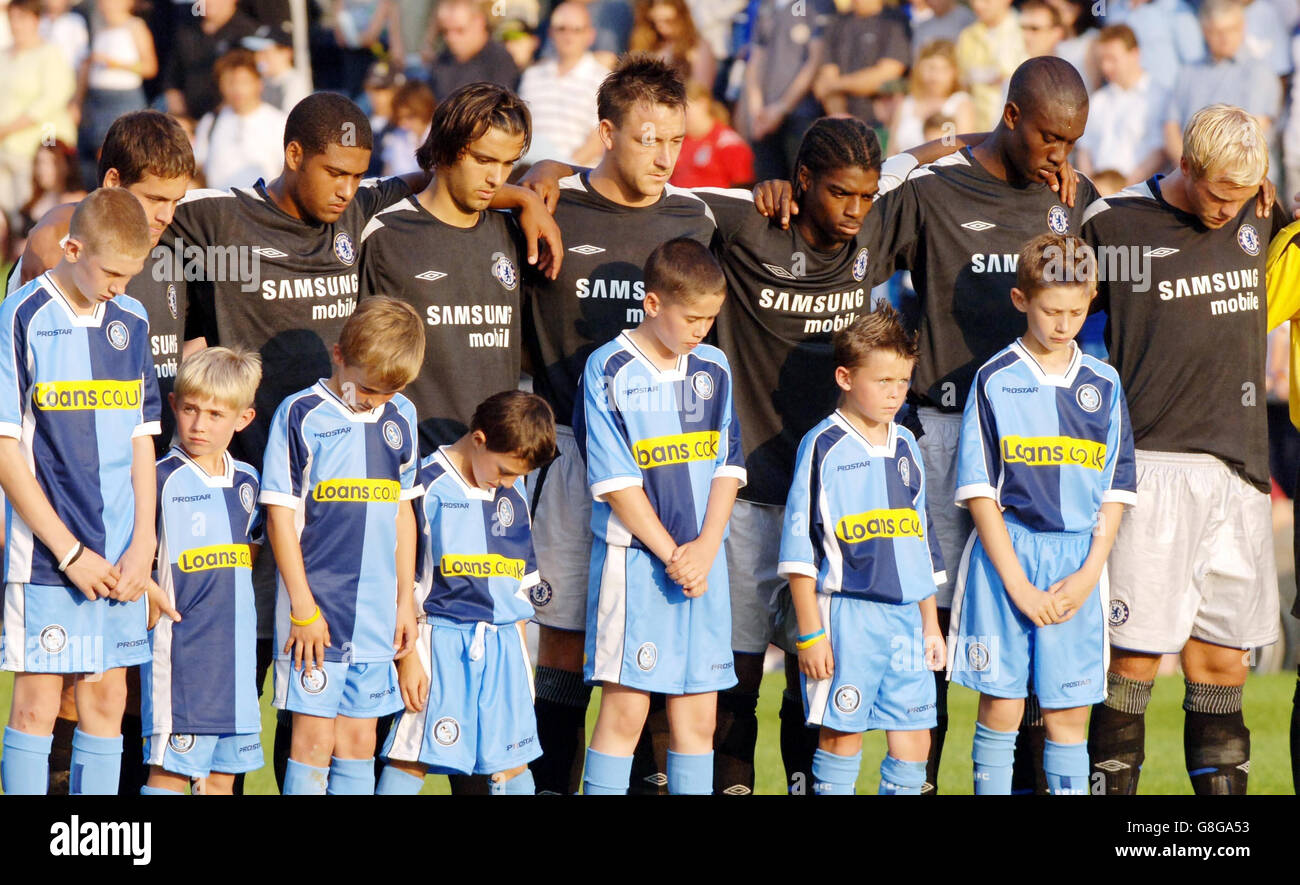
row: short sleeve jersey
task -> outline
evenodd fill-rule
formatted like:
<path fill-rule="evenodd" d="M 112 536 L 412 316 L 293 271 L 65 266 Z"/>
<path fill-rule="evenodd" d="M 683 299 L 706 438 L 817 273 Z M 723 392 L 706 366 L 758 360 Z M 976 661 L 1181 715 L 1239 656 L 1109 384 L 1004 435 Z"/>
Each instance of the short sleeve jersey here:
<path fill-rule="evenodd" d="M 679 358 L 673 370 L 659 370 L 625 332 L 591 354 L 582 383 L 583 409 L 575 415 L 575 435 L 587 461 L 587 477 L 594 499 L 591 526 L 595 537 L 611 546 L 646 548 L 617 518 L 603 496 L 623 488 L 642 487 L 661 523 L 679 545 L 697 538 L 702 527 L 713 478 L 726 475 L 746 482 L 739 425 L 734 416 L 731 374 L 726 357 L 717 348 L 703 344 Z"/>
<path fill-rule="evenodd" d="M 1097 308 L 1107 311 L 1106 341 L 1111 363 L 1119 371 L 1131 416 L 1135 445 L 1142 450 L 1213 454 L 1263 492 L 1270 489 L 1267 417 L 1264 403 L 1266 342 L 1266 272 L 1268 245 L 1288 215 L 1276 205 L 1270 219 L 1256 218 L 1254 199 L 1246 201 L 1236 217 L 1218 229 L 1207 229 L 1196 216 L 1173 207 L 1162 196 L 1159 176 L 1092 204 L 1085 217 L 1083 236 L 1098 252 L 1100 278 Z"/>
<path fill-rule="evenodd" d="M 904 183 L 878 199 L 864 221 L 862 234 L 872 249 L 872 266 L 887 273 L 891 266 L 911 270 L 922 316 L 919 331 L 920 356 L 912 380 L 912 399 L 948 412 L 961 411 L 977 368 L 1024 331 L 1024 318 L 1013 306 L 1008 293 L 1015 283 L 1019 253 L 1027 241 L 1041 233 L 1079 234 L 1085 207 L 1097 196 L 1091 181 L 1080 175 L 1075 208 L 1066 207 L 1043 182 L 1016 187 L 991 175 L 964 149 L 914 171 Z"/>
<path fill-rule="evenodd" d="M 1048 374 L 1018 340 L 1003 350 L 978 370 L 973 388 L 965 408 L 958 451 L 956 496 L 958 503 L 977 497 L 991 498 L 1020 525 L 1039 532 L 1093 532 L 1103 502 L 1137 503 L 1133 437 L 1119 375 L 1112 367 L 1074 348 L 1069 368 L 1061 375 Z"/>
<path fill-rule="evenodd" d="M 410 195 L 410 188 L 398 178 L 364 181 L 337 221 L 326 224 L 291 217 L 273 203 L 262 180 L 247 189 L 192 191 L 178 206 L 168 235 L 175 239 L 174 250 L 184 256 L 189 304 L 186 322 L 186 339 L 205 337 L 209 345 L 240 346 L 261 353 L 263 372 L 255 402 L 257 417 L 231 444 L 234 455 L 258 464 L 264 451 L 270 418 L 284 397 L 331 373 L 329 351 L 355 307 L 358 290 L 357 248 L 364 225 L 380 209 Z"/>
<path fill-rule="evenodd" d="M 534 612 L 527 593 L 539 580 L 531 537 L 531 523 L 522 478 L 512 486 L 486 490 L 469 484 L 441 449 L 422 461 L 419 483 L 425 490 L 422 506 L 418 509 L 420 534 L 416 599 L 427 616 L 446 618 L 461 622 L 484 622 L 501 625 L 531 618 Z"/>
<path fill-rule="evenodd" d="M 286 399 L 274 415 L 263 468 L 262 503 L 294 509 L 308 585 L 329 627 L 332 645 L 326 651 L 326 660 L 360 663 L 391 660 L 396 618 L 396 524 L 399 502 L 419 497 L 415 409 L 400 393 L 379 408 L 356 413 L 322 381 Z M 281 578 L 276 616 L 278 656 L 289 631 L 289 600 Z"/>
<path fill-rule="evenodd" d="M 553 281 L 532 270 L 526 276 L 527 295 L 523 334 L 532 359 L 534 391 L 548 401 L 562 425 L 574 414 L 575 396 L 589 354 L 623 330 L 637 326 L 643 317 L 644 286 L 641 272 L 650 253 L 663 242 L 679 237 L 690 237 L 708 246 L 715 230 L 704 203 L 689 192 L 668 185 L 660 199 L 652 206 L 633 208 L 614 203 L 592 189 L 585 174 L 562 179 L 554 218 L 563 235 L 566 252 L 559 277 Z"/>
<path fill-rule="evenodd" d="M 795 474 L 786 504 L 777 571 L 784 577 L 797 574 L 816 578 L 819 592 L 895 604 L 916 602 L 933 595 L 947 577 L 938 544 L 927 514 L 924 467 L 915 437 L 903 426 L 891 423 L 886 445 L 873 444 L 837 409 L 808 432 L 800 443 Z"/>
<path fill-rule="evenodd" d="M 142 669 L 142 694 L 147 734 L 215 734 L 259 732 L 261 723 L 256 684 L 256 618 L 252 580 L 252 546 L 263 543 L 262 513 L 257 504 L 259 478 L 256 469 L 225 454 L 223 475 L 211 476 L 177 446 L 158 462 L 158 584 L 182 617 L 178 623 L 162 616 L 152 634 L 153 660 Z"/>
<path fill-rule="evenodd" d="M 18 439 L 27 465 L 59 518 L 84 545 L 113 563 L 119 559 L 131 542 L 135 512 L 131 472 L 134 437 L 159 433 L 160 405 L 155 373 L 149 350 L 149 325 L 143 305 L 126 294 L 96 305 L 91 315 L 78 315 L 48 272 L 37 277 L 0 303 L 0 412 L 0 434 Z M 7 500 L 6 511 L 5 582 L 74 586 L 56 567 L 65 551 L 50 552 Z"/>
<path fill-rule="evenodd" d="M 826 61 L 837 66 L 842 76 L 874 66 L 885 59 L 893 59 L 908 67 L 911 59 L 911 48 L 905 19 L 887 8 L 883 12 L 868 16 L 860 16 L 851 12 L 834 16 L 830 21 L 826 38 Z M 878 119 L 872 107 L 872 96 L 846 95 L 848 113 L 869 123 L 876 124 Z"/>
<path fill-rule="evenodd" d="M 750 191 L 700 188 L 692 192 L 707 205 L 718 231 L 713 250 L 724 271 L 729 291 L 713 329 L 716 343 L 742 371 L 737 376 L 734 396 L 746 446 L 745 460 L 749 481 L 740 496 L 756 503 L 779 505 L 785 501 L 793 473 L 796 451 L 802 436 L 835 407 L 837 397 L 831 341 L 833 334 L 872 310 L 870 273 L 873 255 L 861 233 L 830 253 L 813 249 L 792 224 L 787 231 L 757 213 Z"/>
<path fill-rule="evenodd" d="M 411 196 L 379 212 L 362 231 L 360 258 L 360 296 L 389 295 L 410 302 L 425 321 L 426 339 L 423 367 L 418 377 L 402 392 L 413 402 L 420 420 L 419 433 L 422 456 L 457 440 L 466 432 L 476 406 L 492 394 L 517 387 L 520 373 L 520 253 L 518 232 L 511 217 L 501 212 L 484 211 L 473 228 L 456 228 L 437 219 Z"/>

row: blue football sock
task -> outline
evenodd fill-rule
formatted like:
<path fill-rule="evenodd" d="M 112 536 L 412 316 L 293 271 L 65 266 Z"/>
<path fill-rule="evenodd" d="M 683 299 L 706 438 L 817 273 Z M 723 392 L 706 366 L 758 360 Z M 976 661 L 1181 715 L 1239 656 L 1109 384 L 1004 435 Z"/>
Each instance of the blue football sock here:
<path fill-rule="evenodd" d="M 588 748 L 586 755 L 583 779 L 583 791 L 585 795 L 624 795 L 628 792 L 633 756 L 622 757 L 603 754 Z"/>
<path fill-rule="evenodd" d="M 70 762 L 69 795 L 115 795 L 118 791 L 123 743 L 122 736 L 108 737 L 98 737 L 87 734 L 79 729 L 74 730 Z"/>
<path fill-rule="evenodd" d="M 305 764 L 291 758 L 287 760 L 283 789 L 283 795 L 326 795 L 330 774 L 330 769 L 325 767 L 317 767 Z"/>
<path fill-rule="evenodd" d="M 711 795 L 713 791 L 713 770 L 714 754 L 710 752 L 701 754 L 681 754 L 668 749 L 667 756 L 667 766 L 668 790 L 671 795 Z"/>
<path fill-rule="evenodd" d="M 996 731 L 977 722 L 972 749 L 972 758 L 974 765 L 974 791 L 976 795 L 1010 795 L 1015 747 L 1018 730 L 1007 732 Z"/>
<path fill-rule="evenodd" d="M 374 758 L 360 759 L 342 759 L 332 756 L 327 791 L 328 795 L 373 795 L 375 791 Z"/>
<path fill-rule="evenodd" d="M 375 790 L 375 795 L 418 795 L 423 787 L 424 776 L 417 776 L 401 770 L 391 765 L 386 765 L 382 772 Z"/>
<path fill-rule="evenodd" d="M 881 779 L 878 794 L 895 795 L 919 795 L 925 782 L 926 768 L 926 761 L 905 761 L 888 754 L 882 762 L 880 768 Z"/>
<path fill-rule="evenodd" d="M 523 772 L 510 779 L 499 782 L 490 780 L 490 795 L 533 795 L 537 792 L 531 770 L 525 768 Z"/>
<path fill-rule="evenodd" d="M 178 796 L 183 794 L 178 792 L 162 788 L 152 787 L 145 785 L 140 788 L 140 795 L 145 796 Z"/>
<path fill-rule="evenodd" d="M 0 759 L 0 778 L 5 793 L 11 795 L 44 795 L 48 792 L 49 769 L 49 756 L 53 741 L 53 735 L 31 735 L 6 726 L 4 731 L 3 755 Z"/>
<path fill-rule="evenodd" d="M 861 751 L 851 756 L 840 756 L 818 748 L 813 755 L 812 773 L 814 793 L 818 795 L 854 795 L 856 782 L 861 764 Z"/>
<path fill-rule="evenodd" d="M 1043 766 L 1050 794 L 1055 795 L 1087 795 L 1090 770 L 1089 759 L 1086 742 L 1064 744 L 1046 740 L 1044 745 Z"/>

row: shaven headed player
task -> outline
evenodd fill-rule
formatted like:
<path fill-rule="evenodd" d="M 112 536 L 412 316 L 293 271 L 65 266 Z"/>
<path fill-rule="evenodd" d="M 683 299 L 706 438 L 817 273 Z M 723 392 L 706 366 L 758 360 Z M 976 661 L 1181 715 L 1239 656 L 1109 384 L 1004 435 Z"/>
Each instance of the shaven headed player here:
<path fill-rule="evenodd" d="M 417 601 L 422 613 L 416 652 L 397 663 L 405 708 L 390 734 L 383 753 L 388 762 L 376 790 L 378 794 L 417 794 L 428 771 L 490 775 L 492 794 L 533 794 L 535 784 L 526 763 L 540 755 L 533 706 L 533 688 L 524 630 L 533 612 L 527 591 L 539 580 L 531 542 L 531 525 L 523 476 L 555 457 L 554 418 L 544 399 L 515 389 L 491 395 L 475 410 L 468 433 L 423 459 L 419 481 L 425 493 L 417 512 L 421 538 Z"/>
<path fill-rule="evenodd" d="M 1 770 L 6 793 L 45 793 L 53 729 L 66 673 L 74 680 L 79 727 L 73 736 L 70 793 L 116 793 L 122 745 L 121 724 L 126 694 L 125 669 L 148 660 L 146 591 L 155 550 L 153 444 L 149 437 L 159 431 L 157 384 L 148 351 L 148 320 L 141 304 L 123 293 L 128 281 L 141 271 L 149 249 L 148 222 L 138 200 L 120 188 L 102 188 L 81 201 L 74 213 L 61 261 L 5 300 L 0 308 L 0 377 L 7 386 L 0 422 L 0 483 L 6 496 L 6 600 L 2 668 L 16 673 Z"/>
<path fill-rule="evenodd" d="M 703 202 L 667 184 L 685 134 L 685 87 L 675 70 L 659 60 L 631 54 L 604 80 L 598 93 L 599 133 L 606 152 L 597 169 L 562 180 L 554 213 L 568 249 L 560 275 L 554 282 L 529 273 L 523 338 L 531 361 L 535 391 L 549 402 L 561 423 L 572 419 L 578 386 L 588 357 L 596 348 L 642 320 L 644 289 L 641 270 L 656 245 L 685 235 L 707 246 L 715 230 Z M 560 457 L 537 479 L 534 539 L 542 581 L 531 593 L 540 626 L 536 709 L 543 757 L 531 765 L 539 792 L 576 792 L 590 690 L 582 683 L 582 666 L 589 567 L 591 499 L 586 472 L 571 428 L 563 423 L 556 427 Z M 662 769 L 647 772 L 658 790 Z"/>
<path fill-rule="evenodd" d="M 159 555 L 156 586 L 150 589 L 150 645 L 153 658 L 141 668 L 145 756 L 151 770 L 141 795 L 182 794 L 193 779 L 202 779 L 204 794 L 232 794 L 236 776 L 262 767 L 261 720 L 255 676 L 256 617 L 251 572 L 263 538 L 262 515 L 257 503 L 259 476 L 254 467 L 231 458 L 226 450 L 235 432 L 253 420 L 253 398 L 260 378 L 260 359 L 254 354 L 215 347 L 198 352 L 183 363 L 169 402 L 177 417 L 177 444 L 157 463 Z"/>
<path fill-rule="evenodd" d="M 916 356 L 915 339 L 905 331 L 896 312 L 886 305 L 836 333 L 834 340 L 835 381 L 841 392 L 839 407 L 803 437 L 785 511 L 778 571 L 788 577 L 798 624 L 797 648 L 807 723 L 821 728 L 812 768 L 815 789 L 818 794 L 853 794 L 861 761 L 863 731 L 886 729 L 889 752 L 880 767 L 879 794 L 919 794 L 924 786 L 931 728 L 935 725 L 936 689 L 930 671 L 942 668 L 945 656 L 934 597 L 936 585 L 944 581 L 944 568 L 926 511 L 924 474 L 915 437 L 893 421 L 905 398 Z"/>
<path fill-rule="evenodd" d="M 1275 207 L 1271 222 L 1257 219 L 1253 204 L 1269 167 L 1267 141 L 1255 117 L 1236 107 L 1214 104 L 1195 113 L 1183 133 L 1184 152 L 1178 169 L 1099 201 L 1088 210 L 1083 234 L 1113 270 L 1099 286 L 1099 306 L 1108 312 L 1107 348 L 1127 394 L 1136 448 L 1137 506 L 1120 528 L 1109 563 L 1111 654 L 1106 701 L 1094 707 L 1088 741 L 1094 776 L 1109 793 L 1135 793 L 1144 752 L 1144 716 L 1161 654 L 1179 652 L 1186 684 L 1184 745 L 1188 773 L 1196 794 L 1245 794 L 1249 767 L 1249 733 L 1242 715 L 1242 690 L 1249 670 L 1247 652 L 1278 640 L 1279 606 L 1272 536 L 1266 411 L 1255 392 L 1265 390 L 1267 245 L 1285 218 Z"/>
<path fill-rule="evenodd" d="M 412 651 L 416 632 L 414 598 L 416 523 L 411 501 L 420 495 L 414 409 L 400 392 L 417 374 L 423 358 L 424 339 L 418 315 L 408 304 L 386 297 L 367 298 L 345 325 L 334 351 L 332 376 L 285 400 L 276 413 L 264 463 L 262 502 L 267 505 L 268 536 L 276 555 L 280 581 L 276 607 L 276 706 L 293 714 L 292 739 L 283 792 L 290 794 L 373 794 L 376 719 L 402 708 L 393 661 Z"/>
<path fill-rule="evenodd" d="M 585 453 L 591 494 L 593 542 L 587 615 L 585 678 L 602 685 L 601 707 L 584 767 L 585 794 L 627 793 L 634 752 L 649 711 L 650 691 L 665 694 L 668 718 L 667 788 L 673 794 L 712 794 L 716 691 L 734 686 L 728 582 L 722 545 L 736 493 L 745 480 L 739 426 L 734 416 L 730 367 L 721 351 L 702 343 L 726 297 L 725 278 L 705 245 L 681 237 L 656 248 L 645 265 L 645 321 L 592 353 L 583 376 L 581 413 L 575 413 L 575 430 Z"/>
<path fill-rule="evenodd" d="M 1136 501 L 1132 435 L 1119 378 L 1113 368 L 1081 351 L 1075 342 L 1096 292 L 1097 264 L 1092 250 L 1078 238 L 1046 233 L 1030 241 L 1021 254 L 1011 300 L 1027 319 L 1027 332 L 980 367 L 965 409 L 958 460 L 957 501 L 970 509 L 978 532 L 963 559 L 953 609 L 952 681 L 981 692 L 973 749 L 975 794 L 1010 794 L 1017 731 L 1030 685 L 1039 699 L 1046 731 L 1043 765 L 1051 794 L 1089 793 L 1085 736 L 1089 706 L 1104 697 L 1105 626 L 1104 599 L 1099 584 L 1124 508 Z"/>
<path fill-rule="evenodd" d="M 516 95 L 495 84 L 480 82 L 461 87 L 438 105 L 426 140 L 416 158 L 432 177 L 427 188 L 380 211 L 361 232 L 360 295 L 392 294 L 409 302 L 424 316 L 426 338 L 425 361 L 420 374 L 404 392 L 417 409 L 422 456 L 464 435 L 478 404 L 496 392 L 517 386 L 520 373 L 521 237 L 510 215 L 488 210 L 521 155 L 529 148 L 531 124 L 528 108 Z"/>

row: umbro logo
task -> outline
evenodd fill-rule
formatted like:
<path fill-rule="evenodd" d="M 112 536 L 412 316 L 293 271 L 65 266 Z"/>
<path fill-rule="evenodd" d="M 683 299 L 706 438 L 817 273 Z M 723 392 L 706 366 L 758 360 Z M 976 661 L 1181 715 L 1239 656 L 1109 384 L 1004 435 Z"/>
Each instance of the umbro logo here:
<path fill-rule="evenodd" d="M 1160 247 L 1147 250 L 1144 254 L 1146 257 L 1157 258 L 1165 257 L 1181 251 L 1177 248 L 1165 247 Z"/>
<path fill-rule="evenodd" d="M 978 220 L 974 220 L 960 225 L 962 228 L 977 232 L 981 232 L 996 227 L 994 223 Z"/>
<path fill-rule="evenodd" d="M 261 256 L 269 258 L 282 258 L 287 257 L 287 253 L 271 247 L 253 247 L 252 251 Z"/>
<path fill-rule="evenodd" d="M 607 251 L 602 247 L 587 244 L 572 247 L 567 251 L 583 255 L 591 255 L 601 253 Z"/>
<path fill-rule="evenodd" d="M 431 281 L 436 281 L 448 275 L 445 273 L 434 270 L 430 270 L 415 276 L 416 279 Z"/>
<path fill-rule="evenodd" d="M 783 279 L 796 280 L 796 276 L 784 267 L 763 263 L 763 267 L 776 276 Z"/>

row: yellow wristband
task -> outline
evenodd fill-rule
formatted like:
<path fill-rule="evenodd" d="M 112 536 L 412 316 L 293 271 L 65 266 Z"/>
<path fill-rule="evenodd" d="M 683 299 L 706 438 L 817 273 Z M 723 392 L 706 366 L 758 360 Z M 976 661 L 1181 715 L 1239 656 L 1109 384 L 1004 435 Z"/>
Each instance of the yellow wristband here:
<path fill-rule="evenodd" d="M 319 606 L 317 606 L 312 616 L 304 620 L 300 620 L 293 617 L 292 613 L 290 613 L 290 620 L 292 625 L 302 627 L 310 625 L 319 619 L 321 615 L 321 612 Z"/>
<path fill-rule="evenodd" d="M 805 650 L 812 647 L 827 637 L 823 629 L 808 640 L 796 642 L 797 650 Z"/>

